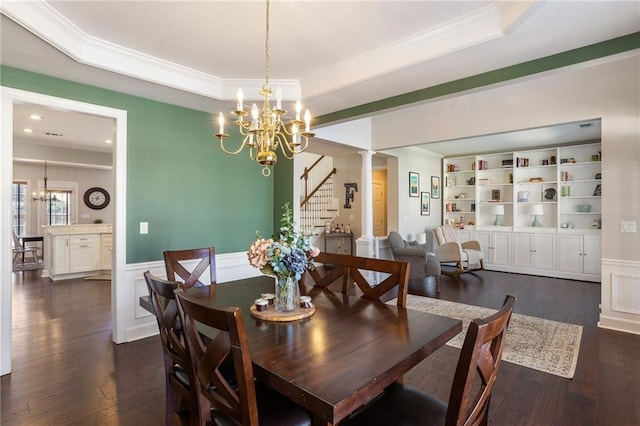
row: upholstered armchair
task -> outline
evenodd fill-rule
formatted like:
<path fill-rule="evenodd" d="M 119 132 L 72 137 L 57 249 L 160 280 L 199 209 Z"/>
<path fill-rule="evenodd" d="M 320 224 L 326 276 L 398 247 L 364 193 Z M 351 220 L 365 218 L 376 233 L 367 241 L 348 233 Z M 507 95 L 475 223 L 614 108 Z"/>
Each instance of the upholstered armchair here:
<path fill-rule="evenodd" d="M 436 291 L 440 292 L 440 279 L 441 271 L 440 262 L 434 253 L 429 252 L 426 244 L 420 244 L 416 242 L 407 242 L 396 231 L 391 231 L 388 236 L 388 240 L 394 260 L 407 262 L 410 264 L 409 279 L 423 279 L 430 276 L 435 277 L 436 283 Z"/>
<path fill-rule="evenodd" d="M 455 270 L 451 271 L 444 269 L 442 272 L 449 275 L 454 275 L 475 270 L 484 269 L 483 261 L 484 257 L 480 243 L 476 241 L 459 242 L 456 235 L 455 231 L 451 225 L 441 225 L 433 228 L 434 239 L 436 243 L 436 247 L 435 252 L 441 263 L 451 263 L 455 264 Z"/>

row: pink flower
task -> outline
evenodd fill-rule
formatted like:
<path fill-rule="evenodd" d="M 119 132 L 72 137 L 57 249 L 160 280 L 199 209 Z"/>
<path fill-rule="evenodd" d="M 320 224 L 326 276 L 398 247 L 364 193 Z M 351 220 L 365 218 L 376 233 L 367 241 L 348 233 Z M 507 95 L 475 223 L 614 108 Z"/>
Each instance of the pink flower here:
<path fill-rule="evenodd" d="M 313 247 L 313 249 L 307 254 L 311 257 L 315 257 L 320 253 L 320 249 L 317 247 Z"/>
<path fill-rule="evenodd" d="M 266 266 L 269 260 L 267 254 L 267 250 L 272 243 L 273 243 L 273 239 L 266 239 L 260 238 L 255 241 L 251 244 L 250 248 L 247 254 L 250 264 L 254 267 L 261 270 Z"/>

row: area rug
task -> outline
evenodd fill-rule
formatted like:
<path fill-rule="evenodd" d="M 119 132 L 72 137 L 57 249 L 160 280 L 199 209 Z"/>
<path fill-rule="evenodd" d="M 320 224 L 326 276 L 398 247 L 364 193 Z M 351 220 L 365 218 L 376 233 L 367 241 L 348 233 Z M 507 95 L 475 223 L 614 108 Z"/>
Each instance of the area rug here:
<path fill-rule="evenodd" d="M 25 262 L 24 263 L 20 262 L 18 262 L 14 265 L 13 266 L 13 272 L 17 272 L 21 271 L 32 270 L 42 269 L 43 267 L 43 262 L 40 258 L 37 264 L 33 259 L 34 258 L 25 258 Z"/>
<path fill-rule="evenodd" d="M 579 353 L 583 327 L 514 313 L 511 318 L 502 360 L 526 367 L 567 378 L 573 378 Z M 414 295 L 408 295 L 407 308 L 463 320 L 463 331 L 446 344 L 461 349 L 469 322 L 474 319 L 487 317 L 496 312 L 495 309 L 474 306 Z M 395 299 L 387 303 L 396 304 Z"/>

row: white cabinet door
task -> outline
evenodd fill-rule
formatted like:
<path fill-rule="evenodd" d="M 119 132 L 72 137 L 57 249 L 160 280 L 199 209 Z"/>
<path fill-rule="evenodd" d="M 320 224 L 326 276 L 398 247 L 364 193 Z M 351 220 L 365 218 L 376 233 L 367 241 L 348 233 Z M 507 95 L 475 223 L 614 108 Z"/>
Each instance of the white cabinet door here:
<path fill-rule="evenodd" d="M 585 234 L 583 242 L 583 251 L 584 273 L 600 275 L 601 273 L 601 237 L 598 235 Z"/>
<path fill-rule="evenodd" d="M 462 229 L 457 229 L 455 230 L 458 241 L 462 243 L 468 241 L 472 240 L 472 231 L 470 230 Z"/>
<path fill-rule="evenodd" d="M 487 231 L 476 231 L 476 240 L 480 243 L 484 256 L 484 264 L 492 264 L 493 255 L 493 251 L 491 241 L 491 233 Z"/>
<path fill-rule="evenodd" d="M 112 234 L 102 234 L 101 237 L 100 258 L 101 258 L 100 264 L 100 269 L 105 270 L 110 270 L 112 267 Z"/>
<path fill-rule="evenodd" d="M 531 268 L 535 266 L 534 260 L 535 258 L 534 253 L 535 247 L 534 234 L 515 233 L 514 236 L 514 266 L 525 268 Z"/>
<path fill-rule="evenodd" d="M 70 237 L 70 248 L 69 252 L 70 258 L 70 268 L 69 272 L 73 273 L 80 272 L 92 271 L 100 269 L 100 239 L 98 235 L 92 234 L 88 234 L 86 235 L 75 235 Z"/>
<path fill-rule="evenodd" d="M 70 269 L 69 254 L 69 236 L 53 236 L 52 265 L 53 273 L 54 275 L 68 273 Z"/>
<path fill-rule="evenodd" d="M 86 243 L 88 244 L 81 244 L 71 245 L 69 252 L 70 254 L 70 268 L 69 272 L 73 273 L 91 271 L 100 269 L 99 258 L 99 246 L 95 244 Z"/>
<path fill-rule="evenodd" d="M 556 239 L 555 235 L 547 234 L 536 234 L 535 238 L 534 257 L 534 266 L 538 269 L 555 270 L 556 266 Z"/>
<path fill-rule="evenodd" d="M 558 235 L 558 270 L 566 272 L 583 273 L 583 235 Z"/>
<path fill-rule="evenodd" d="M 492 232 L 492 245 L 493 249 L 492 258 L 493 256 L 492 263 L 496 265 L 507 266 L 511 265 L 511 233 L 501 232 Z"/>

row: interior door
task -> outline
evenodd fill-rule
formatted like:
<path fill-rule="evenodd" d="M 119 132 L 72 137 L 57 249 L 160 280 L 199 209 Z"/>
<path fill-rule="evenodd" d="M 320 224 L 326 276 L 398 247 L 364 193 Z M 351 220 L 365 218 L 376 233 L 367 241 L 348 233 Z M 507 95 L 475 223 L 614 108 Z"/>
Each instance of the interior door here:
<path fill-rule="evenodd" d="M 373 232 L 374 236 L 387 236 L 386 201 L 386 171 L 375 171 L 372 177 L 373 199 Z"/>

